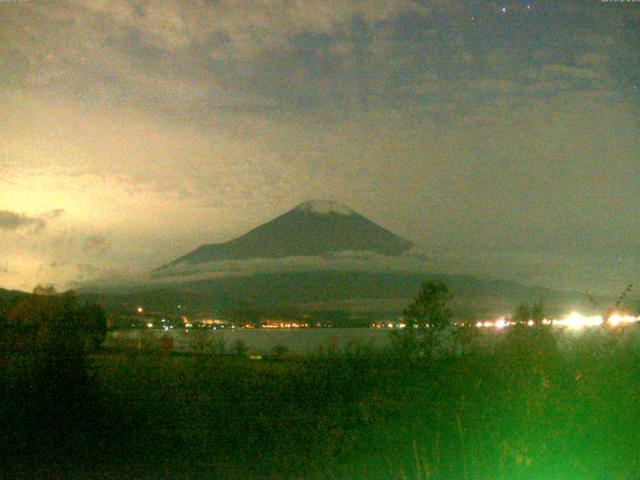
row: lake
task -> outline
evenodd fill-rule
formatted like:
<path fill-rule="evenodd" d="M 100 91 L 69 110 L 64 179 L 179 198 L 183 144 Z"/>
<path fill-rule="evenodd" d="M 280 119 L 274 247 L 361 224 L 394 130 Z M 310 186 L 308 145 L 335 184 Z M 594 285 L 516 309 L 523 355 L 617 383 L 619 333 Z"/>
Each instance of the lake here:
<path fill-rule="evenodd" d="M 385 329 L 353 328 L 304 328 L 300 329 L 177 329 L 168 331 L 147 329 L 121 330 L 109 332 L 105 344 L 110 347 L 133 348 L 147 348 L 160 345 L 162 337 L 167 336 L 173 338 L 173 350 L 186 352 L 202 349 L 214 349 L 223 343 L 226 351 L 230 352 L 236 342 L 241 341 L 247 345 L 250 353 L 267 354 L 272 353 L 276 347 L 285 347 L 288 352 L 299 354 L 318 353 L 321 349 L 343 351 L 347 346 L 355 344 L 380 348 L 389 345 L 391 332 Z"/>
<path fill-rule="evenodd" d="M 220 346 L 224 344 L 224 352 L 231 353 L 236 342 L 243 341 L 248 348 L 248 353 L 263 354 L 274 353 L 275 347 L 284 347 L 287 352 L 298 354 L 312 354 L 321 351 L 343 351 L 347 346 L 360 345 L 375 348 L 383 348 L 390 344 L 392 331 L 388 329 L 358 328 L 303 328 L 299 329 L 179 329 L 166 331 L 153 329 L 121 330 L 108 333 L 105 346 L 120 349 L 158 349 L 163 342 L 163 337 L 171 337 L 174 351 L 209 351 L 220 352 Z M 612 336 L 623 343 L 629 349 L 640 351 L 640 323 L 611 330 L 598 327 L 585 328 L 576 330 L 564 328 L 553 329 L 559 349 L 571 352 L 573 343 L 579 339 L 599 345 L 606 351 Z M 497 340 L 507 333 L 507 330 L 483 329 L 473 342 L 478 348 L 490 350 L 494 348 Z"/>

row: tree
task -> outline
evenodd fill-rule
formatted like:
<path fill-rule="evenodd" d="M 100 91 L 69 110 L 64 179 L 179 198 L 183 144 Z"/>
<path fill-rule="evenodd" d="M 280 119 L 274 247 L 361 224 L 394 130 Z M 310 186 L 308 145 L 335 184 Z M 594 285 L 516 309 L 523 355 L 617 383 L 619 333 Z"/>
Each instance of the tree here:
<path fill-rule="evenodd" d="M 403 314 L 407 327 L 428 327 L 434 329 L 442 329 L 450 325 L 452 317 L 452 312 L 448 305 L 452 295 L 448 288 L 444 283 L 433 281 L 424 281 L 418 294 L 403 312 Z"/>
<path fill-rule="evenodd" d="M 531 316 L 531 310 L 527 302 L 523 302 L 517 306 L 514 315 L 514 322 L 521 324 L 526 323 L 530 320 Z"/>
<path fill-rule="evenodd" d="M 70 291 L 58 295 L 53 288 L 45 288 L 38 286 L 31 295 L 26 296 L 16 303 L 7 315 L 3 342 L 11 349 L 24 351 L 39 350 L 83 353 L 88 347 L 92 349 L 98 347 L 102 342 L 106 334 L 106 318 L 103 308 L 96 304 L 80 305 L 74 292 Z"/>
<path fill-rule="evenodd" d="M 536 326 L 541 326 L 545 318 L 544 303 L 544 299 L 540 298 L 531 308 L 531 318 Z"/>
<path fill-rule="evenodd" d="M 46 296 L 54 296 L 58 293 L 54 286 L 50 285 L 45 285 L 39 284 L 34 288 L 33 293 L 33 295 Z"/>
<path fill-rule="evenodd" d="M 103 343 L 106 336 L 107 328 L 107 323 L 105 311 L 99 304 L 93 303 L 86 303 L 79 308 L 78 312 L 81 322 L 81 330 L 79 333 L 85 338 L 85 347 L 89 350 L 96 350 Z"/>

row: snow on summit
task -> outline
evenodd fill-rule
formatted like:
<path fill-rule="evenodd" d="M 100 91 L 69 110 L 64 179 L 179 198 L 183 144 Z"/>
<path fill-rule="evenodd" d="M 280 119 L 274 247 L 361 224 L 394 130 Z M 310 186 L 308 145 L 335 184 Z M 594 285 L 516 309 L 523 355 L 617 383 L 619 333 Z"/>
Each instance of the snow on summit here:
<path fill-rule="evenodd" d="M 336 201 L 328 200 L 311 200 L 302 203 L 296 207 L 296 210 L 320 214 L 328 214 L 332 213 L 342 215 L 351 215 L 356 213 L 348 207 Z"/>

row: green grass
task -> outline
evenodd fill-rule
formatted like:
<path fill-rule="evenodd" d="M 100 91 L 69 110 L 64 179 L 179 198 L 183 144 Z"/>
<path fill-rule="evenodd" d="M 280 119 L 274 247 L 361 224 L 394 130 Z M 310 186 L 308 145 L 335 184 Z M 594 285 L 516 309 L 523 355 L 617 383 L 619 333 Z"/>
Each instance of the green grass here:
<path fill-rule="evenodd" d="M 345 355 L 308 357 L 285 361 L 256 361 L 208 355 L 177 355 L 118 353 L 94 355 L 86 360 L 86 376 L 62 387 L 63 379 L 49 380 L 42 372 L 8 377 L 6 367 L 3 384 L 8 394 L 1 410 L 5 425 L 3 452 L 10 472 L 32 479 L 39 471 L 60 472 L 66 478 L 110 478 L 375 479 L 634 480 L 640 470 L 640 350 L 635 343 L 637 334 L 629 329 L 624 335 L 597 332 L 569 340 L 535 332 L 513 332 L 495 340 L 491 349 L 470 348 L 462 358 L 405 358 L 390 352 L 371 352 L 355 349 Z M 32 371 L 24 365 L 13 370 Z"/>

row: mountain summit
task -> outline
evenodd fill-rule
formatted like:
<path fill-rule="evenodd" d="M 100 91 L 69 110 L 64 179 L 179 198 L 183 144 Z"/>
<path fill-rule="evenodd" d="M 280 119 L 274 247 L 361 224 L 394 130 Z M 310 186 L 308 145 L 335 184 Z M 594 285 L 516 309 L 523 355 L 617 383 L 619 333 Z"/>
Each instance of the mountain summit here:
<path fill-rule="evenodd" d="M 160 269 L 181 265 L 191 265 L 224 260 L 244 260 L 256 258 L 275 258 L 321 256 L 334 252 L 373 252 L 384 255 L 393 256 L 399 255 L 413 247 L 413 243 L 394 234 L 364 217 L 341 203 L 328 200 L 311 200 L 302 203 L 286 213 L 264 224 L 233 240 L 223 243 L 202 245 L 195 250 L 177 259 Z"/>
<path fill-rule="evenodd" d="M 294 210 L 322 214 L 328 214 L 351 215 L 356 213 L 345 205 L 335 201 L 329 200 L 309 200 L 298 205 Z"/>

